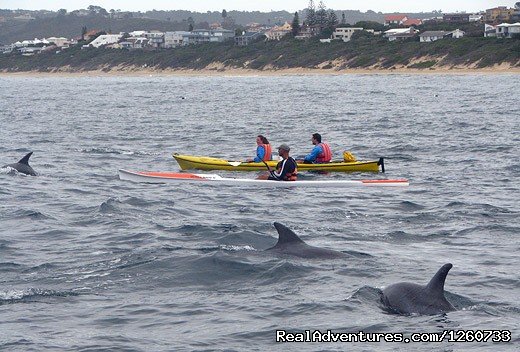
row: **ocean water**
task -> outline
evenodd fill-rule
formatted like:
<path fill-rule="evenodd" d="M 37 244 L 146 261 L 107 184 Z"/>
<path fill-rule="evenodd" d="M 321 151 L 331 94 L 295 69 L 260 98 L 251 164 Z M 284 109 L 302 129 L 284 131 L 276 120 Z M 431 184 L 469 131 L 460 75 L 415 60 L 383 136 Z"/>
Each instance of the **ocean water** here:
<path fill-rule="evenodd" d="M 34 77 L 0 76 L 0 165 L 16 162 L 29 151 L 35 152 L 29 161 L 40 176 L 30 178 L 3 167 L 0 171 L 0 351 L 269 351 L 375 351 L 468 351 L 487 350 L 516 351 L 520 340 L 520 239 L 520 119 L 518 75 L 465 74 L 457 75 L 360 74 L 331 76 L 183 77 L 170 76 L 102 77 Z M 289 143 L 292 155 L 303 155 L 311 150 L 310 136 L 319 131 L 338 157 L 346 149 L 361 159 L 386 158 L 386 174 L 301 175 L 309 179 L 409 178 L 409 188 L 291 189 L 266 189 L 243 186 L 209 187 L 201 185 L 150 185 L 119 181 L 117 169 L 178 171 L 172 152 L 216 156 L 234 160 L 253 158 L 256 134 L 265 134 L 273 145 Z M 439 332 L 446 330 L 511 330 L 511 342 L 445 342 L 435 343 L 357 342 L 276 343 L 276 330 L 387 333 Z M 454 264 L 444 286 L 456 311 L 437 315 L 395 315 L 380 304 L 380 289 L 402 280 L 424 284 L 447 262 Z M 278 256 L 262 251 L 277 243 L 273 221 L 284 223 L 312 245 L 349 253 L 348 259 L 322 260 Z M 254 177 L 258 174 L 222 173 L 229 176 Z"/>

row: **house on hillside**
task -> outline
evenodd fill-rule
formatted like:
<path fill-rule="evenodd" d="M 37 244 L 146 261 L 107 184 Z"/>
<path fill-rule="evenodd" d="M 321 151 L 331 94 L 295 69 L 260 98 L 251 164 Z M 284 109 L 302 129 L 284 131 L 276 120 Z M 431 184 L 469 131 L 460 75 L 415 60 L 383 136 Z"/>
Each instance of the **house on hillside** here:
<path fill-rule="evenodd" d="M 363 28 L 359 27 L 349 27 L 347 28 L 336 28 L 336 29 L 332 34 L 332 39 L 335 40 L 342 40 L 343 42 L 347 42 L 351 40 L 353 34 L 357 31 L 363 31 Z"/>
<path fill-rule="evenodd" d="M 182 31 L 173 31 L 171 32 L 165 32 L 164 37 L 164 47 L 167 48 L 173 48 L 189 44 L 189 39 L 184 39 L 189 37 L 191 33 L 192 32 Z"/>
<path fill-rule="evenodd" d="M 155 48 L 159 48 L 164 46 L 164 32 L 154 30 L 149 32 L 146 36 L 148 40 L 148 45 L 153 47 Z"/>
<path fill-rule="evenodd" d="M 518 23 L 511 24 L 507 23 L 503 23 L 496 26 L 496 37 L 501 38 L 512 38 L 516 36 L 520 37 L 520 22 Z"/>
<path fill-rule="evenodd" d="M 487 24 L 484 24 L 484 37 L 496 37 L 496 26 L 491 25 Z"/>
<path fill-rule="evenodd" d="M 70 40 L 64 37 L 50 37 L 45 39 L 50 43 L 54 43 L 57 47 L 62 48 L 67 48 L 70 46 L 71 42 Z"/>
<path fill-rule="evenodd" d="M 234 31 L 230 30 L 222 29 L 211 30 L 203 29 L 197 29 L 190 32 L 196 37 L 193 37 L 195 44 L 203 43 L 208 42 L 224 42 L 228 40 L 232 40 L 235 35 Z"/>
<path fill-rule="evenodd" d="M 510 9 L 505 6 L 499 6 L 499 7 L 488 9 L 487 8 L 486 13 L 484 16 L 484 21 L 488 23 L 497 23 L 510 21 L 512 16 L 514 16 L 515 12 L 516 12 L 514 8 L 510 8 Z"/>
<path fill-rule="evenodd" d="M 443 21 L 446 22 L 458 22 L 456 23 L 463 22 L 469 22 L 470 18 L 470 14 L 466 13 L 446 13 L 448 14 L 443 14 Z"/>
<path fill-rule="evenodd" d="M 411 38 L 415 36 L 419 31 L 412 27 L 408 27 L 410 28 L 398 28 L 389 30 L 384 32 L 384 36 L 388 38 L 389 41 L 403 40 Z"/>
<path fill-rule="evenodd" d="M 464 36 L 465 32 L 459 29 L 454 30 L 456 31 L 426 31 L 422 33 L 419 35 L 420 41 L 421 42 L 432 42 L 440 39 L 447 38 L 460 38 Z"/>
<path fill-rule="evenodd" d="M 401 14 L 393 14 L 391 15 L 385 15 L 384 20 L 385 20 L 384 24 L 385 26 L 396 25 L 401 25 L 408 19 L 407 15 Z"/>
<path fill-rule="evenodd" d="M 236 36 L 235 37 L 235 45 L 240 46 L 246 46 L 262 37 L 263 35 L 262 33 L 256 32 L 243 32 L 242 35 Z"/>
<path fill-rule="evenodd" d="M 292 32 L 292 26 L 286 22 L 285 23 L 285 24 L 281 26 L 275 26 L 265 32 L 265 36 L 267 37 L 267 40 L 279 40 L 285 36 L 286 35 Z"/>
<path fill-rule="evenodd" d="M 92 47 L 99 48 L 99 47 L 107 45 L 116 43 L 122 38 L 122 34 L 104 34 L 106 35 L 101 35 L 99 36 L 87 45 L 82 46 L 85 47 Z"/>
<path fill-rule="evenodd" d="M 402 23 L 403 26 L 407 27 L 416 26 L 414 27 L 421 25 L 423 23 L 422 20 L 418 19 L 408 19 Z"/>

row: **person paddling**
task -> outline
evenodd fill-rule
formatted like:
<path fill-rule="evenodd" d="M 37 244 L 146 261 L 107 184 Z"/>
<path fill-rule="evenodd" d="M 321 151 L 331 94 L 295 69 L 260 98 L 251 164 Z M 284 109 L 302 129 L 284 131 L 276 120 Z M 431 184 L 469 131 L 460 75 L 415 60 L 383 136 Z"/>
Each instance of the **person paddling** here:
<path fill-rule="evenodd" d="M 332 157 L 332 153 L 329 144 L 325 142 L 322 142 L 322 136 L 318 133 L 313 133 L 311 140 L 312 144 L 315 146 L 309 154 L 304 157 L 303 162 L 308 164 L 311 163 L 327 163 L 331 161 Z"/>
<path fill-rule="evenodd" d="M 277 164 L 276 171 L 271 171 L 270 169 L 270 174 L 267 180 L 288 181 L 296 181 L 297 177 L 297 166 L 296 162 L 293 158 L 289 156 L 290 148 L 287 144 L 283 144 L 278 147 L 278 153 L 283 159 Z"/>
<path fill-rule="evenodd" d="M 256 157 L 253 159 L 249 159 L 246 161 L 251 162 L 258 162 L 267 161 L 272 159 L 272 155 L 271 146 L 268 140 L 265 136 L 261 135 L 258 135 L 256 139 L 257 146 L 256 151 Z"/>

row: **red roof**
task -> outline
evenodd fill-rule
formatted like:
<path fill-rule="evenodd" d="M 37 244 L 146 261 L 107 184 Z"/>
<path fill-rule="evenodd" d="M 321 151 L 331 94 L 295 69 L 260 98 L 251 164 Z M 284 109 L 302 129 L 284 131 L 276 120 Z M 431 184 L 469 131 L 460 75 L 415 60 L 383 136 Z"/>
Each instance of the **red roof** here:
<path fill-rule="evenodd" d="M 385 15 L 385 22 L 398 21 L 400 21 L 407 17 L 406 15 L 402 14 L 396 14 L 392 15 Z"/>
<path fill-rule="evenodd" d="M 419 19 L 409 19 L 404 22 L 403 23 L 404 26 L 411 26 L 415 25 L 417 26 L 422 24 L 422 21 Z"/>

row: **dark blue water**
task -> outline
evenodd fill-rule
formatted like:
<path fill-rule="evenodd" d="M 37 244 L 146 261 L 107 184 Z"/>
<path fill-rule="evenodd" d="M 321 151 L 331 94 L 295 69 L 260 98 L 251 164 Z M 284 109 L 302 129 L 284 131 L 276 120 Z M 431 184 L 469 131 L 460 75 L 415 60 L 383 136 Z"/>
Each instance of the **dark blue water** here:
<path fill-rule="evenodd" d="M 254 350 L 463 351 L 486 350 L 515 351 L 520 340 L 519 266 L 520 198 L 520 120 L 518 75 L 402 75 L 375 75 L 247 77 L 0 77 L 0 166 L 17 160 L 32 150 L 31 166 L 41 175 L 31 178 L 0 168 L 0 350 L 13 351 L 127 350 L 131 351 Z M 273 189 L 135 184 L 118 180 L 118 168 L 141 170 L 179 170 L 171 152 L 241 159 L 253 157 L 256 134 L 265 134 L 274 145 L 289 143 L 295 156 L 311 150 L 310 136 L 320 131 L 338 156 L 345 149 L 364 159 L 386 157 L 387 178 L 408 178 L 412 185 L 406 189 Z M 489 342 L 425 344 L 381 343 L 276 344 L 276 329 L 298 332 L 317 329 L 338 332 L 434 332 L 450 329 L 511 330 L 513 343 L 503 344 Z M 424 284 L 447 261 L 454 264 L 446 282 L 447 297 L 458 311 L 432 316 L 400 316 L 384 311 L 378 300 L 382 287 L 402 280 Z M 310 244 L 351 254 L 349 259 L 328 261 L 279 257 L 261 251 L 276 243 L 275 220 L 289 226 Z M 375 175 L 350 174 L 308 176 L 358 179 Z"/>

